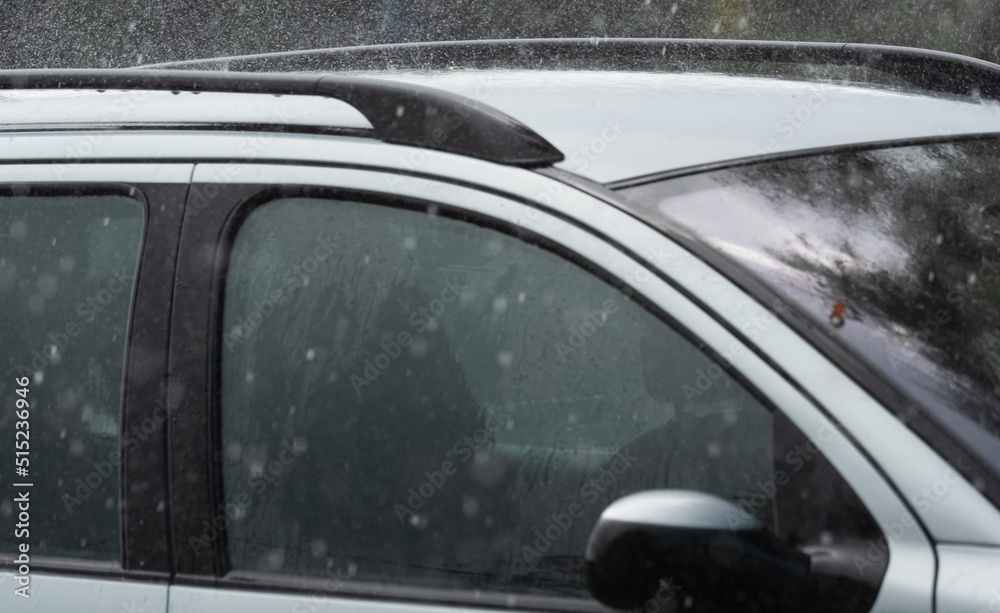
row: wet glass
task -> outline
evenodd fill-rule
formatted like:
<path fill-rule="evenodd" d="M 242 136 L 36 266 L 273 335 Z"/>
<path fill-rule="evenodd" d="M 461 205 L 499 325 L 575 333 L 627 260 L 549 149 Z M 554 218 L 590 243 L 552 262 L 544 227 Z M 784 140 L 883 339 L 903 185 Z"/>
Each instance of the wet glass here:
<path fill-rule="evenodd" d="M 227 275 L 221 353 L 221 415 L 224 488 L 233 519 L 227 533 L 232 569 L 246 571 L 321 577 L 330 572 L 345 580 L 589 598 L 583 571 L 584 547 L 599 514 L 611 501 L 629 493 L 662 487 L 707 491 L 743 505 L 773 525 L 772 499 L 759 488 L 771 478 L 777 457 L 773 413 L 693 343 L 631 299 L 629 287 L 613 285 L 552 251 L 480 225 L 424 212 L 322 198 L 288 198 L 267 203 L 251 213 L 236 235 Z"/>
<path fill-rule="evenodd" d="M 16 431 L 26 430 L 16 422 L 27 421 L 27 455 L 18 457 L 18 477 L 9 471 L 0 485 L 0 518 L 6 526 L 0 533 L 0 551 L 15 552 L 19 543 L 30 542 L 30 555 L 119 561 L 119 469 L 122 444 L 121 423 L 125 354 L 134 285 L 143 233 L 144 207 L 137 199 L 116 195 L 55 194 L 0 194 L 0 340 L 5 368 L 0 393 L 5 410 L 0 411 L 0 438 L 13 457 Z M 14 492 L 29 491 L 31 520 L 24 533 L 15 530 L 18 510 Z M 16 401 L 24 397 L 29 404 L 27 415 L 14 410 Z M 32 488 L 12 488 L 14 481 L 32 483 Z"/>
<path fill-rule="evenodd" d="M 623 189 L 623 195 L 655 215 L 684 226 L 771 285 L 830 334 L 869 362 L 880 374 L 904 390 L 996 472 L 1000 474 L 1000 173 L 1000 142 L 988 139 L 845 152 L 750 164 Z"/>

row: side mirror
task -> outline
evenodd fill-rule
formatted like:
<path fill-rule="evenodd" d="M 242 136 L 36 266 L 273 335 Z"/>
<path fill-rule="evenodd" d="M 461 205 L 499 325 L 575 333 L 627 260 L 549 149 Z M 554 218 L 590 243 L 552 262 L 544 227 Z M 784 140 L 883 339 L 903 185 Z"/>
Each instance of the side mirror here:
<path fill-rule="evenodd" d="M 588 541 L 585 557 L 587 581 L 593 596 L 604 604 L 617 609 L 656 611 L 684 610 L 701 611 L 780 611 L 788 609 L 790 603 L 801 602 L 810 574 L 810 557 L 770 535 L 759 521 L 727 501 L 706 493 L 680 490 L 654 490 L 631 495 L 617 500 L 603 512 Z"/>

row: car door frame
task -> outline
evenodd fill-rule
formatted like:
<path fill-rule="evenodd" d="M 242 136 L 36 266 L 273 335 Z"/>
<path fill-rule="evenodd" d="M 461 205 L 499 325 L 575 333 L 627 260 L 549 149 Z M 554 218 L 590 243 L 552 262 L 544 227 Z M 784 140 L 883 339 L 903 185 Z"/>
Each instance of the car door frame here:
<path fill-rule="evenodd" d="M 509 600 L 446 590 L 349 584 L 338 579 L 332 591 L 316 581 L 248 575 L 227 578 L 223 538 L 211 538 L 210 549 L 196 555 L 183 549 L 212 530 L 212 520 L 224 527 L 226 520 L 218 498 L 218 427 L 210 378 L 216 376 L 222 282 L 227 241 L 231 240 L 232 219 L 244 201 L 268 186 L 286 185 L 319 187 L 375 199 L 428 203 L 485 218 L 518 236 L 539 236 L 639 291 L 640 295 L 696 334 L 781 409 L 811 439 L 822 444 L 830 460 L 858 494 L 884 531 L 902 515 L 913 512 L 887 479 L 808 390 L 782 370 L 742 332 L 711 306 L 714 299 L 697 296 L 674 278 L 698 260 L 657 231 L 592 196 L 534 172 L 477 162 L 473 168 L 445 164 L 456 156 L 420 152 L 427 159 L 436 157 L 421 170 L 450 167 L 451 177 L 397 168 L 366 169 L 349 163 L 201 163 L 195 168 L 191 195 L 213 193 L 187 205 L 179 257 L 170 354 L 170 397 L 178 400 L 182 413 L 171 423 L 170 457 L 197 461 L 200 477 L 178 460 L 170 466 L 176 572 L 170 606 L 197 603 L 199 598 L 223 595 L 247 610 L 262 611 L 285 598 L 317 597 L 318 606 L 335 610 L 348 601 L 358 611 L 377 604 L 364 601 L 376 598 L 398 602 L 401 611 L 414 603 L 446 612 L 454 605 L 507 609 Z M 918 524 L 899 538 L 885 541 L 891 560 L 874 610 L 931 611 L 935 561 L 933 549 L 924 529 Z M 579 610 L 579 602 L 566 606 L 558 600 L 517 596 L 516 609 Z M 713 270 L 699 270 L 702 284 L 727 282 Z M 837 369 L 818 354 L 809 357 L 816 368 Z M 744 306 L 769 311 L 740 292 Z M 775 318 L 768 333 L 785 334 L 783 324 Z M 220 186 L 219 175 L 237 176 L 239 180 Z M 830 440 L 816 441 L 822 431 Z"/>
<path fill-rule="evenodd" d="M 109 189 L 141 201 L 144 211 L 144 226 L 129 316 L 123 379 L 119 475 L 119 504 L 120 556 L 118 564 L 65 558 L 34 558 L 29 566 L 34 602 L 15 597 L 5 588 L 0 598 L 4 610 L 17 610 L 25 605 L 38 606 L 38 601 L 51 610 L 77 608 L 82 601 L 116 609 L 139 604 L 149 613 L 167 610 L 167 589 L 172 573 L 165 474 L 166 466 L 167 377 L 166 360 L 169 331 L 168 305 L 171 299 L 175 256 L 179 241 L 181 219 L 193 168 L 192 163 L 156 164 L 138 160 L 133 163 L 86 161 L 68 163 L 56 153 L 50 162 L 34 159 L 27 163 L 6 159 L 0 162 L 0 182 L 26 189 Z M 14 577 L 13 563 L 0 562 L 0 585 Z M 55 142 L 51 150 L 63 152 L 57 141 L 73 139 L 66 135 Z"/>

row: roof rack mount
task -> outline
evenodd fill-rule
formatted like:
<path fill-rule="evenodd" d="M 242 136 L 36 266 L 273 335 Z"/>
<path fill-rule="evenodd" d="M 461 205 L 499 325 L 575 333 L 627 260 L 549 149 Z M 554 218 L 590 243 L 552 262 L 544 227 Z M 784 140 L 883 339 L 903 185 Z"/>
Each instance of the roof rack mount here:
<path fill-rule="evenodd" d="M 546 166 L 564 160 L 563 154 L 541 136 L 511 117 L 477 100 L 431 88 L 382 80 L 313 74 L 275 74 L 219 72 L 191 70 L 0 70 L 0 89 L 44 89 L 139 90 L 244 93 L 319 96 L 340 100 L 356 108 L 373 126 L 373 135 L 384 142 L 449 152 L 507 165 L 526 167 Z"/>

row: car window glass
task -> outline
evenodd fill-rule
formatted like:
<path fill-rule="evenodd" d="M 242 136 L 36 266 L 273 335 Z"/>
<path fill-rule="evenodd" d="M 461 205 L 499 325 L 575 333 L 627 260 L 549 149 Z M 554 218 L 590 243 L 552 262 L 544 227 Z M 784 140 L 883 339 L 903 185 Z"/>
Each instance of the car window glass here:
<path fill-rule="evenodd" d="M 775 499 L 767 484 L 775 472 L 774 415 L 714 360 L 620 289 L 556 253 L 478 224 L 424 212 L 318 198 L 283 198 L 256 208 L 241 225 L 232 248 L 226 280 L 221 355 L 222 463 L 232 569 L 320 577 L 334 571 L 358 581 L 584 597 L 583 549 L 599 514 L 612 500 L 636 491 L 667 487 L 705 491 L 738 503 L 774 527 Z"/>
<path fill-rule="evenodd" d="M 8 471 L 0 487 L 1 550 L 8 554 L 27 541 L 31 554 L 115 561 L 119 558 L 119 479 L 120 431 L 125 351 L 133 289 L 143 231 L 144 206 L 133 198 L 119 195 L 59 194 L 8 194 L 0 194 L 0 344 L 4 366 L 0 387 L 5 409 L 0 412 L 0 434 L 6 450 L 14 448 L 15 430 L 26 454 L 17 456 L 17 479 Z M 15 528 L 22 504 L 13 502 L 26 491 L 30 500 L 30 522 L 23 529 Z M 14 412 L 17 399 L 27 399 L 28 413 Z M 31 488 L 12 488 L 14 482 L 32 484 Z"/>
<path fill-rule="evenodd" d="M 853 151 L 756 164 L 644 185 L 623 191 L 628 198 L 656 214 L 686 226 L 772 284 L 835 337 L 847 345 L 926 407 L 941 426 L 956 434 L 1000 476 L 1000 253 L 1000 207 L 997 203 L 998 180 L 995 170 L 1000 148 L 996 141 L 972 141 Z"/>

